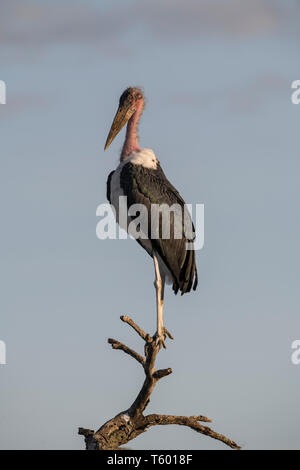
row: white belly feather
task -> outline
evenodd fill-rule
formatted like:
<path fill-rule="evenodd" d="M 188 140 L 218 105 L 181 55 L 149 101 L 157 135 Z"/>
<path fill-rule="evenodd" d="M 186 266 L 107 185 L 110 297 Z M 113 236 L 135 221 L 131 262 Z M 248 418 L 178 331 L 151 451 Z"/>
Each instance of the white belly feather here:
<path fill-rule="evenodd" d="M 146 168 L 153 169 L 157 169 L 157 160 L 154 153 L 151 149 L 140 149 L 142 150 L 132 152 L 129 156 L 120 163 L 113 174 L 111 179 L 110 196 L 111 203 L 114 207 L 116 211 L 117 220 L 119 224 L 119 197 L 124 195 L 123 190 L 120 185 L 120 175 L 123 168 L 125 164 L 130 163 L 137 165 L 141 165 Z M 121 227 L 126 230 L 126 227 Z"/>
<path fill-rule="evenodd" d="M 124 165 L 130 162 L 135 165 L 141 165 L 146 168 L 151 169 L 156 169 L 158 162 L 153 151 L 145 148 L 138 151 L 133 152 L 119 164 L 112 176 L 110 187 L 110 200 L 116 212 L 116 219 L 122 229 L 126 230 L 130 236 L 130 231 L 128 231 L 128 224 L 132 221 L 131 217 L 127 216 L 127 224 L 122 222 L 119 217 L 119 197 L 124 196 L 124 192 L 120 184 L 120 175 Z M 159 255 L 157 254 L 161 275 L 164 276 L 167 284 L 171 284 L 173 281 L 171 273 Z M 140 238 L 139 240 L 146 251 L 152 256 L 153 250 L 151 241 L 147 238 Z"/>

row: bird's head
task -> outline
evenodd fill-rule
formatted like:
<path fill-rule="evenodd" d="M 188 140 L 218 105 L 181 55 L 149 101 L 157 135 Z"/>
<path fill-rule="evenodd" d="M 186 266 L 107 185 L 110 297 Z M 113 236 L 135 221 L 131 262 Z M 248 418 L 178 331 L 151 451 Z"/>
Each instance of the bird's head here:
<path fill-rule="evenodd" d="M 144 97 L 143 93 L 141 89 L 136 87 L 128 87 L 122 94 L 119 100 L 119 105 L 108 135 L 105 145 L 104 150 L 106 150 L 123 127 L 128 121 L 135 113 L 137 111 L 142 111 L 144 104 Z"/>

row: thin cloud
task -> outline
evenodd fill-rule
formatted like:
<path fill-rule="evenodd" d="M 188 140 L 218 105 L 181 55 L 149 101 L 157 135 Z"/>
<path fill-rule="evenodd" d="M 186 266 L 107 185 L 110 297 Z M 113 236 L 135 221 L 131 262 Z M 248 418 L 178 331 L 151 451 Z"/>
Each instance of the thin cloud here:
<path fill-rule="evenodd" d="M 115 14 L 112 10 L 104 12 L 89 5 L 81 6 L 70 1 L 62 0 L 59 4 L 43 3 L 32 1 L 11 0 L 0 8 L 2 8 L 0 19 L 1 43 L 5 44 L 19 46 L 34 46 L 38 47 L 48 45 L 65 42 L 97 42 L 103 39 L 114 41 L 115 36 L 121 34 L 127 29 L 128 25 L 124 24 L 121 15 Z"/>
<path fill-rule="evenodd" d="M 228 97 L 227 105 L 229 110 L 233 112 L 247 113 L 248 114 L 258 110 L 267 103 L 271 102 L 275 95 L 277 100 L 279 96 L 285 96 L 288 85 L 286 80 L 284 77 L 271 73 L 267 73 L 258 77 L 242 88 L 231 92 Z"/>
<path fill-rule="evenodd" d="M 244 36 L 261 33 L 267 33 L 274 30 L 277 26 L 280 19 L 278 13 L 278 9 L 274 7 L 271 2 L 266 1 L 250 0 L 242 2 L 238 0 L 229 0 L 225 1 L 215 0 L 198 1 L 194 0 L 183 1 L 181 0 L 153 0 L 146 4 L 142 2 L 136 5 L 136 13 L 140 19 L 147 17 L 146 22 L 148 26 L 161 36 L 180 37 L 202 36 L 204 34 L 218 34 L 230 36 Z"/>
<path fill-rule="evenodd" d="M 0 119 L 6 119 L 10 116 L 14 116 L 19 113 L 26 112 L 37 109 L 47 109 L 53 104 L 54 96 L 52 100 L 49 96 L 47 98 L 43 95 L 19 93 L 11 96 L 5 105 L 1 105 L 0 110 Z"/>
<path fill-rule="evenodd" d="M 139 26 L 142 35 L 147 32 L 153 35 L 153 40 L 187 40 L 191 38 L 200 38 L 204 35 L 220 35 L 232 38 L 239 37 L 246 37 L 262 34 L 269 34 L 281 28 L 288 30 L 287 26 L 295 24 L 295 16 L 300 13 L 300 7 L 298 3 L 286 5 L 286 1 L 280 0 L 246 0 L 242 2 L 238 0 L 150 0 L 137 0 L 133 2 L 126 2 L 105 8 L 100 3 L 98 8 L 87 3 L 80 4 L 67 0 L 63 0 L 59 3 L 43 2 L 38 2 L 34 0 L 11 0 L 7 2 L 2 2 L 0 21 L 0 37 L 2 45 L 13 45 L 17 47 L 38 47 L 67 42 L 98 45 L 105 44 L 104 50 L 109 51 L 109 46 L 112 45 L 112 53 L 122 46 L 124 51 L 123 35 Z"/>
<path fill-rule="evenodd" d="M 282 76 L 269 72 L 258 76 L 254 79 L 245 83 L 240 87 L 236 89 L 230 89 L 227 93 L 223 90 L 218 93 L 215 89 L 213 93 L 190 93 L 188 92 L 175 94 L 169 97 L 168 102 L 177 106 L 179 105 L 197 109 L 201 108 L 210 108 L 217 104 L 228 112 L 247 114 L 255 112 L 273 99 L 274 95 L 278 96 L 282 96 L 286 93 L 287 85 L 286 79 Z"/>

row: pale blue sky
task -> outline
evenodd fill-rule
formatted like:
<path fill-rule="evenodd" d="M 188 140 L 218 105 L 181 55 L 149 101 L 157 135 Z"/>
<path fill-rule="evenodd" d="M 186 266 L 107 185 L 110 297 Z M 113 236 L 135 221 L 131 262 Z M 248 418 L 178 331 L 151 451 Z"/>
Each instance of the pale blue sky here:
<path fill-rule="evenodd" d="M 205 203 L 205 248 L 196 254 L 201 288 L 195 293 L 180 297 L 167 290 L 165 307 L 166 324 L 176 339 L 160 355 L 159 364 L 175 371 L 155 389 L 148 411 L 175 414 L 204 414 L 213 419 L 212 428 L 228 435 L 246 448 L 299 448 L 300 418 L 299 400 L 300 368 L 291 364 L 291 342 L 300 337 L 299 295 L 299 235 L 299 132 L 300 106 L 291 105 L 291 82 L 299 78 L 300 2 L 280 0 L 127 1 L 12 1 L 1 4 L 0 29 L 0 78 L 7 83 L 7 104 L 0 107 L 1 175 L 1 300 L 0 339 L 6 341 L 8 365 L 0 367 L 0 446 L 4 449 L 82 449 L 85 443 L 77 434 L 78 425 L 94 429 L 132 403 L 143 379 L 142 371 L 132 359 L 110 348 L 105 341 L 112 335 L 141 351 L 142 343 L 119 320 L 120 314 L 129 314 L 149 333 L 155 330 L 155 299 L 152 261 L 133 240 L 99 241 L 95 236 L 97 205 L 106 201 L 106 177 L 116 165 L 124 134 L 120 135 L 104 155 L 103 146 L 121 92 L 129 85 L 143 85 L 148 102 L 140 127 L 141 145 L 153 149 L 169 178 L 189 203 Z M 224 445 L 180 427 L 154 428 L 133 442 L 131 448 L 156 448 L 223 449 Z"/>

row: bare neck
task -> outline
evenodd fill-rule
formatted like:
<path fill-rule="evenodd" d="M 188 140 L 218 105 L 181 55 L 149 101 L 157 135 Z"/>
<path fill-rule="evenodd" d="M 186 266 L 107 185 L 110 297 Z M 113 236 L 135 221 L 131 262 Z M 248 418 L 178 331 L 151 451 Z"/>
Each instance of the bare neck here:
<path fill-rule="evenodd" d="M 129 120 L 127 124 L 125 141 L 121 152 L 120 161 L 122 161 L 125 159 L 134 151 L 140 150 L 138 139 L 138 126 L 139 120 L 143 111 L 143 101 L 141 100 L 136 110 Z"/>

